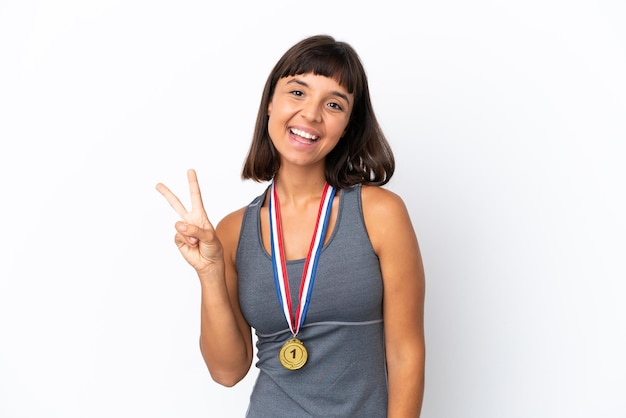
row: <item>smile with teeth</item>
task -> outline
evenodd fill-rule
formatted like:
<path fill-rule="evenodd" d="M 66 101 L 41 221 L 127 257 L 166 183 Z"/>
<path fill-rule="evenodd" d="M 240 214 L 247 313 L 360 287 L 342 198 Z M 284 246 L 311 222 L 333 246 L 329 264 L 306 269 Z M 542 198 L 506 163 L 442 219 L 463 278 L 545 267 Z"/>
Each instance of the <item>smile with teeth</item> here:
<path fill-rule="evenodd" d="M 291 128 L 290 131 L 292 134 L 307 140 L 307 141 L 314 142 L 318 140 L 319 138 L 318 136 L 312 135 L 308 133 L 298 129 Z"/>

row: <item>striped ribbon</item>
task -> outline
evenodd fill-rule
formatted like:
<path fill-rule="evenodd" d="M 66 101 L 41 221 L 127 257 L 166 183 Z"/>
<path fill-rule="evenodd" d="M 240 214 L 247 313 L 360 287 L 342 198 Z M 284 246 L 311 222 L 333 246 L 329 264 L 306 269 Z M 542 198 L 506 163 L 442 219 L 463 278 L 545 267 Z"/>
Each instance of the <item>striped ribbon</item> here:
<path fill-rule="evenodd" d="M 275 284 L 280 305 L 294 337 L 297 335 L 305 319 L 309 304 L 316 273 L 318 262 L 327 228 L 333 201 L 336 192 L 335 188 L 326 183 L 322 194 L 314 232 L 304 266 L 299 293 L 299 303 L 295 319 L 292 316 L 292 304 L 284 251 L 279 204 L 274 181 L 271 188 L 269 207 L 271 244 L 271 250 Z"/>

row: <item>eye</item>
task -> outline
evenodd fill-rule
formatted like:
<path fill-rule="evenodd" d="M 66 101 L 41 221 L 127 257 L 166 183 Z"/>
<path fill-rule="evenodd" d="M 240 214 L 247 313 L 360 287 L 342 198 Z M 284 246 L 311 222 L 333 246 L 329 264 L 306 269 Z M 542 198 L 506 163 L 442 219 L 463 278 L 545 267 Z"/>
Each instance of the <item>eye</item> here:
<path fill-rule="evenodd" d="M 343 106 L 338 103 L 334 102 L 332 102 L 327 105 L 333 109 L 341 111 L 343 110 Z"/>
<path fill-rule="evenodd" d="M 294 95 L 295 96 L 301 97 L 303 94 L 303 92 L 299 90 L 293 90 L 289 92 L 291 93 L 290 94 Z"/>

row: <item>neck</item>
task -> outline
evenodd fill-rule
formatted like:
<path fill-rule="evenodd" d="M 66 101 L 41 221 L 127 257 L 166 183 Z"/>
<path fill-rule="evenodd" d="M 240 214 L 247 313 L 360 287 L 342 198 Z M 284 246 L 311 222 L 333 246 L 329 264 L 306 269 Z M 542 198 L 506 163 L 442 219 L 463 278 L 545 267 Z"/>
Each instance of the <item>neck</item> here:
<path fill-rule="evenodd" d="M 293 203 L 297 204 L 301 203 L 305 203 L 310 199 L 319 199 L 326 182 L 324 173 L 316 174 L 310 171 L 299 175 L 295 173 L 278 172 L 274 179 L 275 186 L 281 202 L 281 205 Z"/>

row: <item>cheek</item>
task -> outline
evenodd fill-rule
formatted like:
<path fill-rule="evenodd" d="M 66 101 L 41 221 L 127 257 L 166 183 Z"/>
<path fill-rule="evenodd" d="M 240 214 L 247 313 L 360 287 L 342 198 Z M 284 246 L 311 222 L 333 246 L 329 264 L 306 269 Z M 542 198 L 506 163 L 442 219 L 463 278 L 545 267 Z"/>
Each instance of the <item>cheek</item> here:
<path fill-rule="evenodd" d="M 337 126 L 337 130 L 339 133 L 339 137 L 341 138 L 345 135 L 349 128 L 349 123 L 343 122 Z"/>
<path fill-rule="evenodd" d="M 273 143 L 278 136 L 279 136 L 282 129 L 279 122 L 278 123 L 277 118 L 275 114 L 273 115 L 268 115 L 267 126 L 267 131 L 269 136 Z"/>

